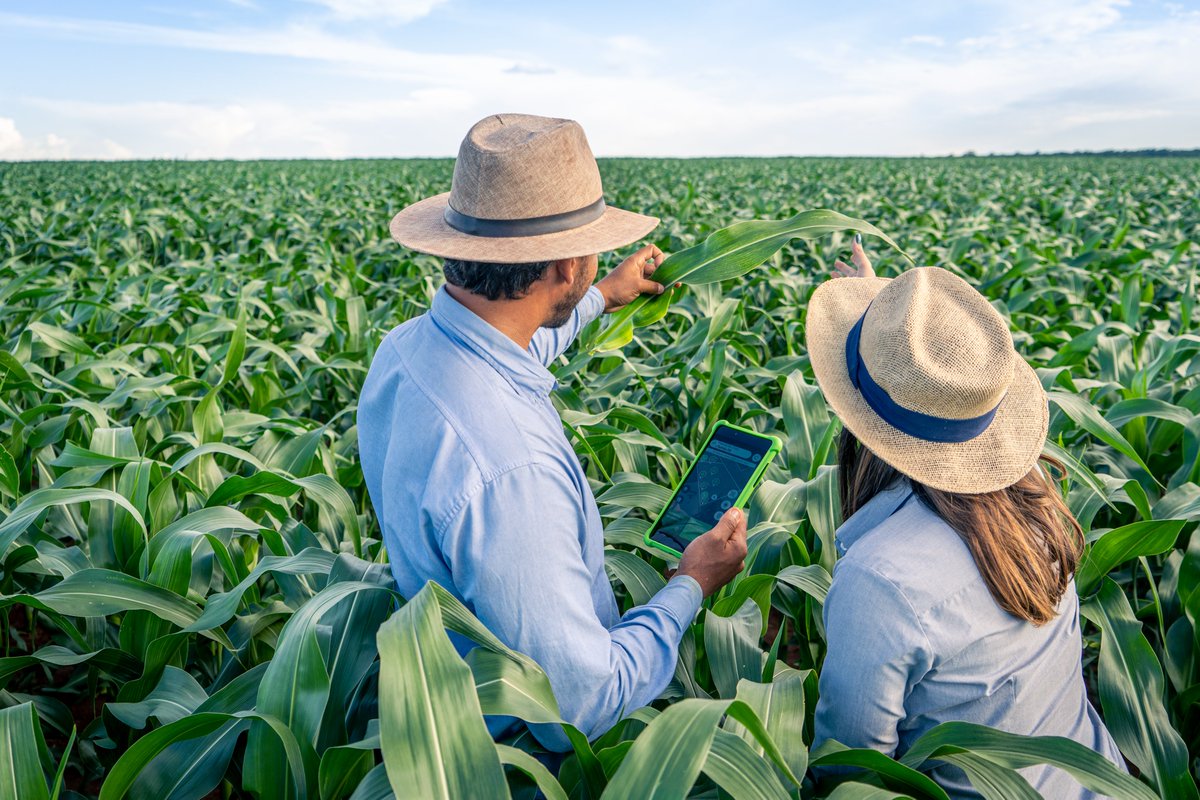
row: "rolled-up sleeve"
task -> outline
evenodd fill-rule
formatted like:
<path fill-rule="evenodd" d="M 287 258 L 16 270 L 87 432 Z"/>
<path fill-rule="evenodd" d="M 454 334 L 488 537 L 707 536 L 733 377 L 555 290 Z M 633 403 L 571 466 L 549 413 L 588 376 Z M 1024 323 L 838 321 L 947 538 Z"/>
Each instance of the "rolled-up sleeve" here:
<path fill-rule="evenodd" d="M 598 617 L 593 600 L 593 577 L 585 564 L 580 543 L 586 522 L 578 490 L 561 470 L 532 463 L 495 476 L 474 493 L 442 535 L 442 548 L 458 590 L 479 619 L 509 646 L 532 657 L 547 674 L 564 718 L 592 738 L 601 734 L 625 716 L 659 697 L 672 676 L 682 635 L 697 613 L 703 597 L 698 583 L 688 576 L 675 577 L 646 604 L 629 611 L 609 630 Z M 542 744 L 553 750 L 569 750 L 569 744 L 558 726 L 536 725 L 530 728 Z"/>
<path fill-rule="evenodd" d="M 816 710 L 814 748 L 831 738 L 853 748 L 871 748 L 892 756 L 899 742 L 898 724 L 905 715 L 905 702 L 914 685 L 932 668 L 932 648 L 907 598 L 892 582 L 869 567 L 844 560 L 836 565 L 833 581 L 822 612 L 828 640 L 827 653 L 819 678 L 819 699 Z"/>
<path fill-rule="evenodd" d="M 528 351 L 544 365 L 549 365 L 571 345 L 584 325 L 598 318 L 604 312 L 605 302 L 602 293 L 593 284 L 576 307 L 567 323 L 557 328 L 540 327 L 533 335 Z"/>

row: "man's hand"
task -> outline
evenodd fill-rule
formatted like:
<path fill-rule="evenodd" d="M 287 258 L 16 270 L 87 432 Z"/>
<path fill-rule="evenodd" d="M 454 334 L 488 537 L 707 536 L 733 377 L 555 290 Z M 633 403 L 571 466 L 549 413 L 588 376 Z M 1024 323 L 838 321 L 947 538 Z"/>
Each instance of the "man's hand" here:
<path fill-rule="evenodd" d="M 643 294 L 658 295 L 666 289 L 663 285 L 648 279 L 661 263 L 664 257 L 662 252 L 656 245 L 647 245 L 626 259 L 595 285 L 605 298 L 605 313 L 613 313 Z"/>
<path fill-rule="evenodd" d="M 834 263 L 835 270 L 830 273 L 833 278 L 850 277 L 875 277 L 876 274 L 869 259 L 862 248 L 860 236 L 856 236 L 852 244 L 852 253 L 851 260 L 855 266 L 852 267 L 839 260 Z"/>
<path fill-rule="evenodd" d="M 676 575 L 690 575 L 698 582 L 706 598 L 731 581 L 744 568 L 744 559 L 748 553 L 745 514 L 737 508 L 729 508 L 713 529 L 698 537 L 689 544 L 682 555 Z"/>

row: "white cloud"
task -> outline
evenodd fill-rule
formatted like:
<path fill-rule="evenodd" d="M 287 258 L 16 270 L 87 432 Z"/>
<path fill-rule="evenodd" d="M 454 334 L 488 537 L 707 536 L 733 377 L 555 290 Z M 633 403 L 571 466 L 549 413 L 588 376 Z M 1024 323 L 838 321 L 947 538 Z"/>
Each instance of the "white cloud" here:
<path fill-rule="evenodd" d="M 964 38 L 958 44 L 963 47 L 984 49 L 993 48 L 1019 49 L 1035 42 L 1069 43 L 1084 40 L 1099 32 L 1113 28 L 1122 21 L 1121 9 L 1129 6 L 1132 0 L 983 0 L 984 7 L 992 5 L 997 17 L 996 30 L 981 36 Z"/>
<path fill-rule="evenodd" d="M 335 17 L 342 20 L 379 19 L 394 23 L 406 23 L 429 15 L 435 8 L 446 0 L 306 0 L 309 2 L 321 5 L 332 11 Z"/>
<path fill-rule="evenodd" d="M 847 97 L 855 98 L 856 113 L 842 116 L 843 148 L 826 152 L 892 153 L 1001 152 L 1087 148 L 1196 147 L 1200 142 L 1200 72 L 1200 14 L 1137 22 L 1121 19 L 1122 2 L 1055 0 L 1037 0 L 1036 6 L 1024 0 L 1006 0 L 1004 20 L 992 35 L 970 39 L 929 52 L 910 48 L 855 50 L 849 45 L 835 45 L 819 50 L 795 50 L 796 60 L 810 76 L 808 101 L 818 108 Z"/>
<path fill-rule="evenodd" d="M 0 160 L 35 160 L 68 158 L 71 154 L 67 141 L 53 132 L 39 138 L 29 139 L 22 135 L 13 119 L 0 116 Z"/>
<path fill-rule="evenodd" d="M 0 22 L 73 39 L 307 60 L 345 77 L 338 95 L 255 98 L 251 82 L 195 101 L 94 102 L 71 98 L 25 98 L 21 101 L 54 117 L 45 126 L 64 133 L 79 157 L 117 153 L 102 140 L 120 142 L 137 157 L 319 157 L 453 154 L 470 123 L 495 111 L 522 111 L 579 119 L 601 155 L 805 154 L 903 154 L 1155 146 L 1195 147 L 1200 140 L 1200 52 L 1200 14 L 1181 11 L 1155 19 L 1125 20 L 1122 0 L 976 0 L 994 10 L 988 35 L 952 43 L 930 33 L 880 43 L 820 36 L 821 47 L 797 45 L 793 53 L 776 49 L 762 58 L 704 62 L 678 58 L 690 45 L 686 39 L 593 36 L 577 32 L 571 46 L 595 54 L 590 67 L 545 53 L 416 52 L 393 46 L 369 33 L 352 36 L 314 23 L 281 22 L 274 29 L 207 31 L 138 24 L 0 14 Z"/>
<path fill-rule="evenodd" d="M 332 63 L 360 70 L 374 78 L 472 84 L 478 75 L 503 72 L 514 65 L 514 59 L 483 55 L 410 51 L 367 38 L 332 34 L 311 23 L 292 23 L 278 29 L 210 31 L 142 24 L 87 19 L 44 17 L 0 13 L 0 25 L 42 31 L 65 38 L 126 45 L 141 45 L 292 58 Z"/>
<path fill-rule="evenodd" d="M 15 125 L 15 121 L 9 118 L 0 117 L 0 155 L 10 152 L 14 152 L 21 147 L 23 139 Z"/>

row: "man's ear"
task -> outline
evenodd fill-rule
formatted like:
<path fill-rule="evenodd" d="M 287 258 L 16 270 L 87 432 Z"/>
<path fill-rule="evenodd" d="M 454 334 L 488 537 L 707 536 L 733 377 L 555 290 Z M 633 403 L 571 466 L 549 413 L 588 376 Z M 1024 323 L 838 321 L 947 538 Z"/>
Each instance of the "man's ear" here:
<path fill-rule="evenodd" d="M 552 284 L 558 284 L 573 285 L 575 281 L 578 270 L 582 269 L 582 259 L 575 257 L 562 259 L 551 262 L 548 271 L 548 277 L 552 278 Z"/>

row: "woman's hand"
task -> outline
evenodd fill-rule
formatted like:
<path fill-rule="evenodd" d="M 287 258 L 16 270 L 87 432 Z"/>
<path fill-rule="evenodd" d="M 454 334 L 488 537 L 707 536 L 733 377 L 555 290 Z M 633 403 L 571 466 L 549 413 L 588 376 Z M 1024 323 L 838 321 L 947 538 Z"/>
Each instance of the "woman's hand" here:
<path fill-rule="evenodd" d="M 852 277 L 875 277 L 876 274 L 869 259 L 862 248 L 861 235 L 856 235 L 852 244 L 852 253 L 851 260 L 854 265 L 854 268 L 839 260 L 834 263 L 835 270 L 830 273 L 833 278 Z"/>

